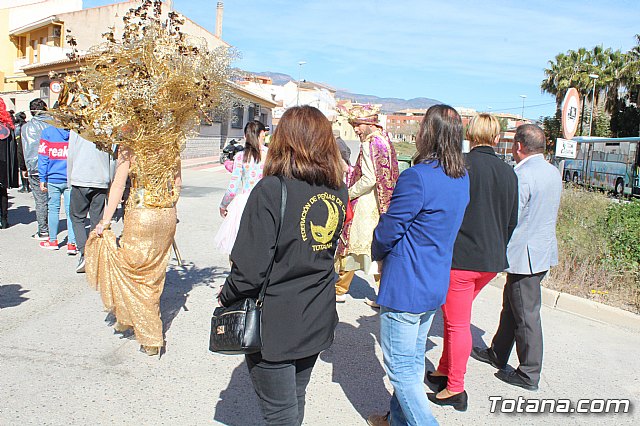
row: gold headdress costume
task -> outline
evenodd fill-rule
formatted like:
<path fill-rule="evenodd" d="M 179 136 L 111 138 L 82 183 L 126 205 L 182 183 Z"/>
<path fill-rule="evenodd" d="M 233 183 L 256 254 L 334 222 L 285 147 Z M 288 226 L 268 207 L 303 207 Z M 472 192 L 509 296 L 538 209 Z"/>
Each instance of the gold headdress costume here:
<path fill-rule="evenodd" d="M 59 109 L 53 113 L 57 121 L 64 127 L 75 131 L 104 150 L 110 151 L 113 144 L 129 148 L 136 159 L 132 172 L 146 192 L 145 201 L 150 207 L 173 203 L 178 197 L 165 183 L 174 176 L 187 136 L 211 110 L 229 103 L 230 95 L 227 82 L 231 74 L 230 65 L 232 57 L 227 49 L 221 47 L 209 52 L 205 41 L 184 34 L 179 28 L 185 21 L 178 13 L 170 12 L 167 20 L 163 22 L 161 11 L 162 1 L 144 0 L 137 9 L 131 9 L 123 18 L 125 26 L 121 41 L 117 41 L 112 31 L 105 34 L 106 42 L 92 48 L 86 56 L 87 65 L 79 72 L 65 77 L 63 90 L 59 99 Z"/>
<path fill-rule="evenodd" d="M 336 109 L 340 115 L 346 117 L 348 121 L 352 126 L 356 126 L 359 124 L 366 124 L 380 126 L 378 115 L 380 111 L 379 106 L 370 104 L 354 104 L 349 101 L 340 101 L 337 106 Z"/>
<path fill-rule="evenodd" d="M 131 177 L 131 191 L 119 245 L 113 232 L 105 228 L 100 238 L 96 232 L 91 233 L 85 248 L 87 280 L 100 291 L 104 307 L 116 317 L 115 331 L 123 332 L 132 327 L 137 339 L 148 354 L 157 354 L 164 343 L 159 303 L 164 286 L 166 271 L 177 222 L 175 205 L 179 197 L 180 153 L 187 136 L 207 113 L 218 106 L 224 108 L 231 99 L 228 89 L 231 57 L 226 49 L 207 50 L 206 44 L 179 31 L 183 20 L 178 14 L 170 12 L 165 24 L 161 19 L 161 1 L 144 0 L 138 8 L 130 10 L 123 18 L 125 26 L 121 41 L 116 41 L 113 32 L 105 34 L 107 42 L 92 49 L 85 58 L 87 65 L 76 74 L 67 76 L 59 101 L 59 109 L 53 111 L 55 119 L 64 127 L 72 129 L 104 150 L 110 150 L 114 143 L 123 148 L 102 220 L 98 227 L 107 226 L 122 195 L 127 177 Z"/>

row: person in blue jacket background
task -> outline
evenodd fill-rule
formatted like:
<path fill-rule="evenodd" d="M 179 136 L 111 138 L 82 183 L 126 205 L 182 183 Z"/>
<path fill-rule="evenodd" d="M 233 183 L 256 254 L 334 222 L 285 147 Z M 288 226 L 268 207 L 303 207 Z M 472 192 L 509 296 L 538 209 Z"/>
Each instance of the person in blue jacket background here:
<path fill-rule="evenodd" d="M 70 186 L 67 180 L 67 163 L 69 136 L 69 130 L 50 126 L 42 130 L 38 155 L 38 170 L 41 191 L 48 193 L 48 216 L 49 240 L 40 242 L 40 247 L 49 250 L 58 250 L 59 246 L 57 237 L 58 231 L 60 206 L 61 198 L 64 197 L 64 206 L 66 215 L 68 236 L 67 241 L 67 255 L 77 255 L 76 241 L 70 215 Z"/>
<path fill-rule="evenodd" d="M 444 105 L 430 107 L 422 121 L 416 143 L 418 154 L 416 165 L 401 174 L 391 200 L 389 210 L 382 215 L 374 233 L 372 258 L 383 262 L 378 302 L 381 306 L 381 325 L 380 340 L 384 357 L 384 366 L 394 390 L 387 419 L 394 425 L 432 425 L 437 423 L 431 412 L 424 388 L 424 358 L 427 336 L 435 312 L 445 301 L 448 288 L 453 246 L 469 200 L 469 183 L 462 153 L 463 128 L 460 116 L 453 108 Z"/>

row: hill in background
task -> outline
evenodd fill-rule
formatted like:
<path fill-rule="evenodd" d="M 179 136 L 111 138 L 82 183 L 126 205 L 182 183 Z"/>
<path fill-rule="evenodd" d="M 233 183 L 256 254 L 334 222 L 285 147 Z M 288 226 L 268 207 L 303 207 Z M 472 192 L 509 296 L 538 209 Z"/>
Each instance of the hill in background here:
<path fill-rule="evenodd" d="M 338 90 L 335 95 L 339 99 L 348 99 L 356 102 L 363 103 L 381 104 L 382 113 L 390 113 L 406 109 L 426 109 L 433 105 L 443 103 L 434 99 L 423 97 L 415 98 L 408 100 L 397 98 L 382 98 L 374 95 L 358 94 L 342 90 Z M 274 84 L 279 85 L 283 85 L 290 81 L 296 81 L 292 77 L 284 73 L 266 72 L 252 72 L 252 74 L 271 78 Z"/>

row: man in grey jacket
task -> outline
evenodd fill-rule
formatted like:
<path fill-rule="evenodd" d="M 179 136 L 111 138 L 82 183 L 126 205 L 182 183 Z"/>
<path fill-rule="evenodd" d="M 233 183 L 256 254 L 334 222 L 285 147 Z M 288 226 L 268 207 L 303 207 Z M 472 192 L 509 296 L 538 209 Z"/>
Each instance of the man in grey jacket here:
<path fill-rule="evenodd" d="M 112 154 L 98 150 L 93 143 L 84 139 L 72 130 L 69 137 L 67 168 L 67 180 L 71 186 L 70 215 L 73 228 L 76 238 L 76 245 L 81 255 L 75 272 L 83 273 L 85 269 L 84 251 L 87 239 L 87 232 L 85 226 L 85 222 L 88 213 L 90 220 L 90 230 L 93 230 L 102 218 L 109 187 L 114 174 L 115 164 Z"/>
<path fill-rule="evenodd" d="M 38 224 L 38 231 L 32 237 L 38 240 L 45 241 L 49 240 L 48 219 L 48 194 L 40 189 L 40 184 L 38 168 L 38 153 L 40 144 L 41 134 L 44 129 L 50 126 L 51 116 L 46 112 L 47 108 L 46 104 L 41 98 L 36 98 L 30 102 L 30 111 L 33 116 L 31 120 L 22 126 L 21 131 L 21 140 L 23 151 L 25 165 L 27 170 L 23 172 L 23 176 L 29 178 L 29 186 L 31 187 L 35 202 L 36 216 Z"/>
<path fill-rule="evenodd" d="M 517 164 L 514 169 L 518 179 L 519 202 L 518 223 L 507 246 L 507 255 L 509 266 L 503 297 L 503 305 L 498 328 L 489 349 L 473 348 L 472 357 L 500 369 L 496 374 L 497 378 L 509 384 L 529 390 L 537 390 L 542 367 L 543 349 L 543 338 L 540 315 L 541 301 L 541 282 L 549 269 L 558 264 L 558 255 L 556 235 L 556 224 L 562 189 L 562 181 L 558 169 L 547 163 L 543 155 L 545 144 L 545 134 L 537 125 L 525 124 L 517 128 L 512 148 L 513 156 Z M 519 360 L 518 368 L 511 371 L 505 370 L 514 342 Z"/>

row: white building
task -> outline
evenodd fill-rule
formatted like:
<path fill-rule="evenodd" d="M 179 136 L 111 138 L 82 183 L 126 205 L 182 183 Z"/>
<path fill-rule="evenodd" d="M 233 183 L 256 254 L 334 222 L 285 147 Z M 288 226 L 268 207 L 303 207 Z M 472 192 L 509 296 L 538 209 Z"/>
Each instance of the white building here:
<path fill-rule="evenodd" d="M 249 78 L 245 81 L 238 82 L 241 86 L 248 91 L 264 98 L 269 99 L 277 104 L 273 111 L 274 126 L 287 108 L 299 105 L 310 105 L 318 108 L 332 122 L 336 116 L 336 103 L 335 94 L 336 90 L 328 86 L 317 83 L 302 81 L 298 84 L 297 82 L 291 81 L 282 86 L 272 84 L 270 79 L 258 77 L 254 78 Z"/>

